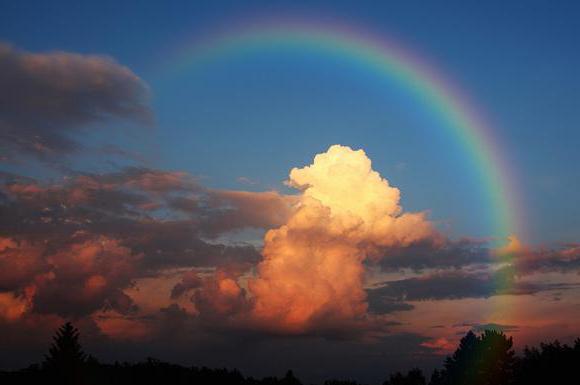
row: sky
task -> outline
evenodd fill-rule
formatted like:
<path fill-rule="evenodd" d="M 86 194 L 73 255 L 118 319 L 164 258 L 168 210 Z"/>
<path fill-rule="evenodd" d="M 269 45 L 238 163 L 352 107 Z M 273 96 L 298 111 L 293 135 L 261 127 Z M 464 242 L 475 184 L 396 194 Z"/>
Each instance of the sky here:
<path fill-rule="evenodd" d="M 403 2 L 138 2 L 28 1 L 0 5 L 0 333 L 11 349 L 0 354 L 0 366 L 12 369 L 40 359 L 56 326 L 70 318 L 80 327 L 87 350 L 104 359 L 137 360 L 147 355 L 187 364 L 236 367 L 251 375 L 278 375 L 293 367 L 299 377 L 315 381 L 334 375 L 378 382 L 391 370 L 437 367 L 466 331 L 494 327 L 514 336 L 517 348 L 555 337 L 568 342 L 579 335 L 580 204 L 578 105 L 580 98 L 577 6 L 575 2 Z"/>

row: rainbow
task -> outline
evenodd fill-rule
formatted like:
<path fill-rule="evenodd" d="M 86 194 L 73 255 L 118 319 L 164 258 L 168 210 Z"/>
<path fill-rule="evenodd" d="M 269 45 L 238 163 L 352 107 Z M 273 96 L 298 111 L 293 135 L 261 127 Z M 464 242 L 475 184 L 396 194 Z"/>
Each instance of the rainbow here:
<path fill-rule="evenodd" d="M 375 74 L 395 81 L 435 114 L 442 122 L 450 137 L 463 148 L 468 159 L 473 162 L 486 202 L 492 211 L 492 236 L 503 238 L 513 233 L 524 237 L 521 217 L 522 210 L 518 206 L 514 175 L 509 164 L 505 160 L 496 134 L 490 125 L 461 89 L 426 60 L 395 43 L 343 24 L 325 24 L 283 19 L 272 20 L 238 24 L 228 28 L 214 31 L 187 42 L 176 50 L 176 54 L 169 54 L 170 72 L 180 72 L 195 64 L 224 57 L 262 51 L 271 48 L 291 48 L 301 50 L 313 50 L 319 54 L 328 54 L 344 58 L 361 65 L 365 69 Z"/>

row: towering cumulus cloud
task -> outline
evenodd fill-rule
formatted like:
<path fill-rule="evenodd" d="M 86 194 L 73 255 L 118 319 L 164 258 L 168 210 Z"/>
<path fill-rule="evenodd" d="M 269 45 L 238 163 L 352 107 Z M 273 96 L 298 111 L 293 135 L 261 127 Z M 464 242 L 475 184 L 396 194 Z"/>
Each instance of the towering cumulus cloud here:
<path fill-rule="evenodd" d="M 252 315 L 255 320 L 275 330 L 298 333 L 307 332 L 321 326 L 326 327 L 363 317 L 367 311 L 366 295 L 363 287 L 364 269 L 363 261 L 367 258 L 380 258 L 389 247 L 403 246 L 436 238 L 436 232 L 423 213 L 403 213 L 399 201 L 401 192 L 371 168 L 371 162 L 363 150 L 353 150 L 346 146 L 332 145 L 326 153 L 318 154 L 311 165 L 303 168 L 295 168 L 290 172 L 289 185 L 302 191 L 296 209 L 285 224 L 266 233 L 263 252 L 264 260 L 259 264 L 257 277 L 249 281 L 248 286 L 254 302 Z"/>

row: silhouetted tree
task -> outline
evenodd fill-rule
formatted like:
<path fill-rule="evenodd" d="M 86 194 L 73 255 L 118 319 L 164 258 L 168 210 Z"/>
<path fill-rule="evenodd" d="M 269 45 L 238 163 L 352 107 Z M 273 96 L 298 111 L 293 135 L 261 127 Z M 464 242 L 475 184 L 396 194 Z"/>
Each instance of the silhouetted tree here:
<path fill-rule="evenodd" d="M 384 382 L 383 385 L 426 385 L 426 379 L 421 370 L 417 368 L 411 370 L 405 375 L 399 372 L 390 375 L 389 379 Z"/>
<path fill-rule="evenodd" d="M 512 383 L 515 363 L 512 338 L 507 338 L 503 332 L 491 330 L 485 330 L 479 337 L 470 330 L 461 340 L 458 348 L 453 355 L 447 358 L 444 364 L 444 368 L 431 383 L 431 385 L 503 385 Z"/>
<path fill-rule="evenodd" d="M 350 380 L 338 380 L 335 379 L 331 380 L 326 380 L 324 383 L 324 385 L 359 385 L 356 381 Z"/>
<path fill-rule="evenodd" d="M 292 370 L 288 370 L 284 378 L 282 380 L 281 378 L 280 384 L 287 385 L 302 385 L 300 381 L 295 377 L 293 372 Z"/>
<path fill-rule="evenodd" d="M 513 382 L 513 375 L 515 367 L 515 353 L 513 349 L 513 341 L 512 337 L 508 337 L 502 332 L 491 330 L 485 330 L 479 339 L 478 353 L 480 357 L 478 374 L 481 380 L 480 383 L 487 385 L 498 385 L 509 384 Z"/>
<path fill-rule="evenodd" d="M 523 352 L 523 356 L 518 361 L 515 376 L 515 385 L 522 385 L 553 384 L 575 384 L 580 383 L 580 339 L 577 339 L 572 347 L 557 341 L 549 343 L 542 343 L 539 348 L 532 348 L 526 347 Z"/>
<path fill-rule="evenodd" d="M 0 385 L 49 383 L 68 385 L 76 384 L 89 385 L 156 385 L 160 384 L 175 385 L 208 384 L 241 385 L 301 385 L 291 370 L 283 377 L 267 377 L 259 379 L 244 376 L 237 370 L 185 367 L 150 358 L 140 362 L 105 364 L 84 353 L 79 343 L 79 332 L 68 322 L 58 329 L 43 365 L 33 365 L 18 371 L 0 371 Z M 512 339 L 497 331 L 485 331 L 480 335 L 470 332 L 463 338 L 454 354 L 445 360 L 444 368 L 433 372 L 429 385 L 580 385 L 580 338 L 571 346 L 557 342 L 543 343 L 538 347 L 525 348 L 522 355 L 516 358 L 512 349 Z M 406 374 L 396 373 L 391 375 L 384 385 L 426 385 L 426 380 L 420 369 L 413 369 Z M 358 385 L 355 381 L 329 380 L 323 385 Z"/>
<path fill-rule="evenodd" d="M 436 369 L 435 369 L 432 374 L 429 384 L 430 385 L 439 385 L 443 383 L 442 372 Z"/>
<path fill-rule="evenodd" d="M 444 365 L 444 369 L 442 370 L 439 385 L 452 385 L 465 383 L 467 384 L 475 378 L 475 369 L 474 364 L 476 353 L 475 353 L 478 337 L 470 330 L 461 340 L 459 346 L 452 356 L 446 358 Z"/>
<path fill-rule="evenodd" d="M 43 369 L 53 378 L 58 378 L 59 382 L 66 384 L 77 384 L 82 382 L 81 378 L 83 369 L 87 356 L 83 351 L 79 342 L 79 332 L 69 321 L 58 329 L 53 339 L 53 343 L 49 350 L 42 365 Z"/>

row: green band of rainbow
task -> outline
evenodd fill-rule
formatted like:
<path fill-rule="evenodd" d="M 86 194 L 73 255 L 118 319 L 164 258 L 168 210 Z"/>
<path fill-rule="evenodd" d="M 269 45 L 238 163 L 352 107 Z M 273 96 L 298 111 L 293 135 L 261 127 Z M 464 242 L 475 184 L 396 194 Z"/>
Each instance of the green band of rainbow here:
<path fill-rule="evenodd" d="M 187 42 L 185 47 L 180 47 L 170 61 L 171 72 L 181 71 L 196 63 L 221 57 L 268 49 L 289 47 L 331 54 L 356 62 L 369 71 L 396 81 L 435 113 L 444 124 L 453 140 L 457 141 L 474 163 L 483 194 L 492 210 L 493 236 L 502 237 L 512 234 L 524 235 L 518 203 L 513 174 L 504 158 L 494 131 L 476 110 L 464 93 L 426 61 L 391 41 L 369 35 L 344 25 L 312 23 L 301 21 L 270 20 L 234 26 Z"/>

